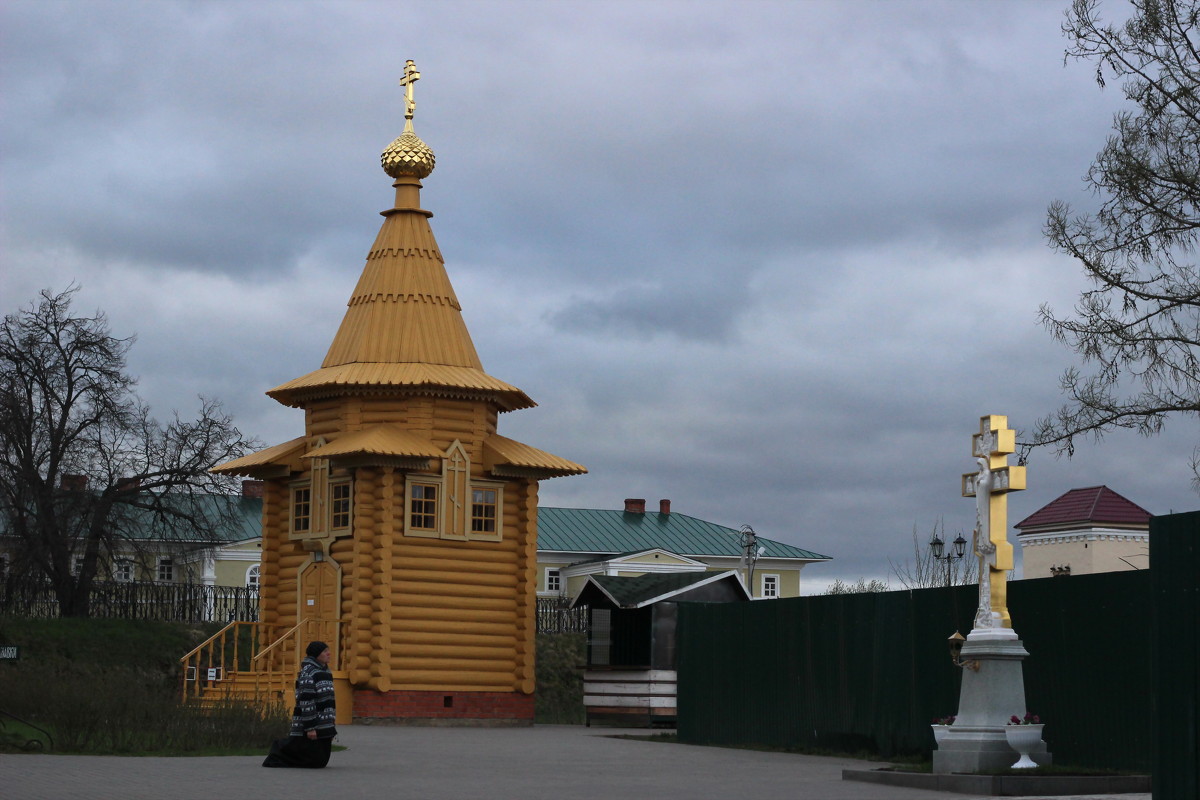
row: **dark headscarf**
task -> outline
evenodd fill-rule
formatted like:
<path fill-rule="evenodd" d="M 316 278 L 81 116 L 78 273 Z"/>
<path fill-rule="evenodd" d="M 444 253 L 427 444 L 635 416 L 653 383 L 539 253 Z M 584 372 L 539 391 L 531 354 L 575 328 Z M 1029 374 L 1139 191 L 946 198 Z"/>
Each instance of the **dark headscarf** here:
<path fill-rule="evenodd" d="M 306 655 L 313 658 L 317 658 L 321 653 L 328 649 L 328 645 L 322 641 L 317 640 L 310 643 L 306 649 Z"/>

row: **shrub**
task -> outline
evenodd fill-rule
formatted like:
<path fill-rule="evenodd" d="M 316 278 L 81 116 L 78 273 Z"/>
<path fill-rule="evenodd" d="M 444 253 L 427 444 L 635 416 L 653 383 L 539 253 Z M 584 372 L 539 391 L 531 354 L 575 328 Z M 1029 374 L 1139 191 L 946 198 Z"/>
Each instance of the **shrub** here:
<path fill-rule="evenodd" d="M 535 722 L 545 724 L 582 724 L 585 720 L 583 701 L 583 683 L 581 666 L 586 660 L 586 633 L 563 633 L 559 634 L 539 634 L 537 638 L 536 669 Z"/>
<path fill-rule="evenodd" d="M 286 709 L 276 708 L 266 711 L 234 702 L 199 707 L 181 705 L 178 658 L 209 635 L 211 627 L 118 620 L 20 620 L 0 619 L 0 640 L 22 645 L 22 661 L 0 666 L 0 679 L 4 687 L 4 710 L 51 731 L 56 752 L 104 754 L 179 754 L 208 751 L 265 750 L 273 738 L 287 734 L 289 719 Z"/>

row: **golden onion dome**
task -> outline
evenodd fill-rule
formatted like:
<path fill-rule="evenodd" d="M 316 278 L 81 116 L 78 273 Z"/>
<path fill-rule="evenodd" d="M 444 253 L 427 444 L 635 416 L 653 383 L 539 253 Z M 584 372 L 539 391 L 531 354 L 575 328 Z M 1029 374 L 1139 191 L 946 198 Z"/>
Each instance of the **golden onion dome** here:
<path fill-rule="evenodd" d="M 420 179 L 426 178 L 433 170 L 435 165 L 435 156 L 431 149 L 411 130 L 406 128 L 402 135 L 393 141 L 381 154 L 381 163 L 384 170 L 390 177 L 397 178 L 404 176 Z"/>

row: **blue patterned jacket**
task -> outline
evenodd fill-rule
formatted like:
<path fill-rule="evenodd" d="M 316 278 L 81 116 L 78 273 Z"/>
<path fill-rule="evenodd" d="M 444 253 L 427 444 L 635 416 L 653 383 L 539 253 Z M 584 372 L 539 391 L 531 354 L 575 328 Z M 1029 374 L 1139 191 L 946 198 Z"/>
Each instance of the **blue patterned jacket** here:
<path fill-rule="evenodd" d="M 317 730 L 317 738 L 333 738 L 337 733 L 335 726 L 335 697 L 331 672 L 314 658 L 306 657 L 302 662 L 295 689 L 296 703 L 293 713 L 290 734 L 294 737 L 305 737 L 309 730 Z"/>

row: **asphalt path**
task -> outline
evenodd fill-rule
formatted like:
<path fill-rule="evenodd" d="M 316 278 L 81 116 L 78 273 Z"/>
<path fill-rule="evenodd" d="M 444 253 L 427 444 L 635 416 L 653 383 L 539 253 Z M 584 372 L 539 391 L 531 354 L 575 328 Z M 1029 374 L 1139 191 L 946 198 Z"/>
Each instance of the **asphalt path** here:
<path fill-rule="evenodd" d="M 883 766 L 858 760 L 661 743 L 615 738 L 620 732 L 646 736 L 647 732 L 576 726 L 540 726 L 521 728 L 406 727 L 354 725 L 341 728 L 338 743 L 349 749 L 334 753 L 329 766 L 323 770 L 262 769 L 262 757 L 189 758 L 32 755 L 0 755 L 0 797 L 27 800 L 294 800 L 305 798 L 393 800 L 607 800 L 643 798 L 647 800 L 756 800 L 760 798 L 802 798 L 808 800 L 955 800 L 977 796 L 842 781 L 841 770 Z M 1151 800 L 1145 795 L 1111 795 L 1112 800 Z"/>

